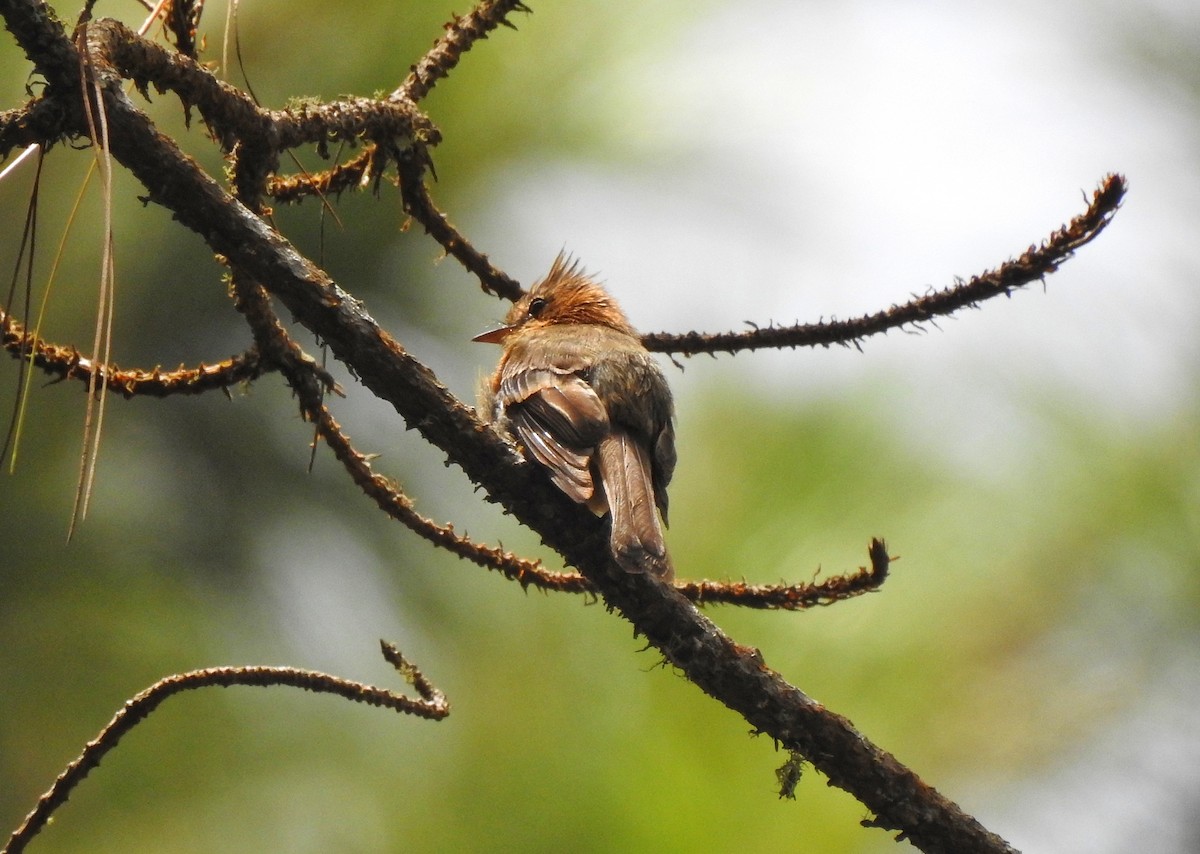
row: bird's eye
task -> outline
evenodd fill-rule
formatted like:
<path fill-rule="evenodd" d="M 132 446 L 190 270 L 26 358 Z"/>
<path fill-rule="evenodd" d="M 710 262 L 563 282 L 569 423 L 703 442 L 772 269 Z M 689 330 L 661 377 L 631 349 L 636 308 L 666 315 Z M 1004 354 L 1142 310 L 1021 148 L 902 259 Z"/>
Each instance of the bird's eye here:
<path fill-rule="evenodd" d="M 537 319 L 544 310 L 547 302 L 545 298 L 540 297 L 536 297 L 529 303 L 528 313 L 529 317 Z"/>

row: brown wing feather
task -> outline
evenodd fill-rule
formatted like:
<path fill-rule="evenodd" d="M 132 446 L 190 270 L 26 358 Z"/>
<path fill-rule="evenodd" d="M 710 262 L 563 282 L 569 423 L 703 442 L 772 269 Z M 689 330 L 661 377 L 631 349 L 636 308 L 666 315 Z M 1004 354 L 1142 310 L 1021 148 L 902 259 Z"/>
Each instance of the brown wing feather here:
<path fill-rule="evenodd" d="M 576 448 L 591 448 L 610 430 L 607 412 L 592 389 L 576 376 L 565 379 L 562 385 L 543 389 L 528 398 L 522 405 L 525 410 L 533 413 L 538 421 L 559 441 Z"/>
<path fill-rule="evenodd" d="M 577 376 L 560 374 L 552 370 L 531 369 L 504 377 L 500 383 L 499 397 L 520 440 L 535 460 L 547 468 L 555 484 L 574 500 L 581 503 L 589 501 L 595 492 L 591 469 L 592 452 L 595 445 L 609 430 L 608 416 L 605 409 L 590 386 Z"/>
<path fill-rule="evenodd" d="M 523 408 L 533 411 L 535 418 L 560 441 L 578 448 L 593 446 L 610 429 L 607 411 L 593 389 L 577 375 L 560 373 L 550 369 L 531 369 L 503 377 L 499 389 L 499 401 L 506 408 L 518 403 Z"/>
<path fill-rule="evenodd" d="M 591 499 L 595 491 L 591 470 L 591 449 L 580 451 L 574 450 L 557 441 L 525 406 L 519 405 L 510 409 L 510 422 L 516 431 L 517 437 L 532 457 L 547 469 L 555 485 L 575 501 L 583 504 Z"/>

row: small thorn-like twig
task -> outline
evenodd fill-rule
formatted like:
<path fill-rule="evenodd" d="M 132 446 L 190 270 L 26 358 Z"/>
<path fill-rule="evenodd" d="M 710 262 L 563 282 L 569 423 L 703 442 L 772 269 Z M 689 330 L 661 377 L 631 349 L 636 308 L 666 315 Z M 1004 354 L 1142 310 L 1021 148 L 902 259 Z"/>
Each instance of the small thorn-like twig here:
<path fill-rule="evenodd" d="M 887 578 L 890 562 L 895 559 L 888 555 L 886 545 L 882 539 L 873 539 L 869 547 L 870 567 L 862 567 L 855 573 L 806 584 L 784 585 L 750 585 L 743 582 L 680 582 L 675 586 L 684 596 L 699 605 L 714 604 L 727 604 L 757 609 L 782 610 L 802 610 L 818 606 L 825 606 L 879 589 Z"/>

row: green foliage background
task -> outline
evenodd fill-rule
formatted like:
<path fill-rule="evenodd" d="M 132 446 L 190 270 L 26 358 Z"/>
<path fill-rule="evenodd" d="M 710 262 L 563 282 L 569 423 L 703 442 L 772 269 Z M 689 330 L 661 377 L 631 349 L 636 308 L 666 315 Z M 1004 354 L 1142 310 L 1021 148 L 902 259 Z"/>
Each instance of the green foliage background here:
<path fill-rule="evenodd" d="M 281 381 L 269 375 L 249 389 L 192 399 L 110 401 L 93 512 L 70 545 L 64 543 L 81 439 L 83 398 L 75 383 L 35 388 L 15 473 L 0 480 L 0 826 L 13 828 L 61 768 L 129 697 L 165 674 L 220 664 L 292 664 L 386 685 L 396 681 L 375 650 L 380 636 L 396 642 L 450 697 L 453 715 L 438 725 L 285 689 L 208 691 L 173 699 L 108 757 L 35 844 L 34 851 L 340 851 L 461 850 L 864 851 L 893 847 L 882 833 L 859 828 L 863 807 L 809 771 L 792 801 L 778 799 L 773 771 L 787 758 L 659 662 L 618 618 L 593 602 L 529 592 L 438 553 L 381 515 L 352 488 L 323 448 L 306 474 L 308 430 Z M 882 593 L 808 614 L 713 612 L 724 628 L 1004 836 L 1011 828 L 991 822 L 1054 769 L 1075 760 L 1175 666 L 1188 667 L 1197 639 L 1200 464 L 1194 399 L 1168 415 L 1113 426 L 1057 387 L 1020 388 L 1013 398 L 1040 427 L 1037 440 L 1000 473 L 959 465 L 894 429 L 898 391 L 873 381 L 804 400 L 759 392 L 752 381 L 755 355 L 726 363 L 690 360 L 680 399 L 680 469 L 672 493 L 672 548 L 686 576 L 802 579 L 861 565 L 869 536 L 884 536 L 901 557 Z M 437 198 L 469 235 L 489 220 L 488 188 L 518 161 L 628 157 L 599 69 L 639 68 L 714 4 L 542 4 L 476 48 L 426 103 L 446 142 L 436 150 Z M 394 191 L 340 198 L 338 228 L 311 203 L 278 212 L 279 224 L 464 398 L 491 355 L 465 342 L 503 311 L 415 228 L 405 231 Z M 238 21 L 244 63 L 262 103 L 391 89 L 439 32 L 453 7 L 434 3 L 246 3 Z M 248 345 L 203 243 L 136 199 L 137 188 L 124 176 L 117 189 L 117 361 L 126 366 L 216 361 Z M 537 554 L 532 538 L 483 502 L 388 412 L 344 378 L 352 399 L 335 407 L 356 442 L 416 496 L 422 510 L 478 537 Z M 95 188 L 85 200 L 49 305 L 48 337 L 82 346 L 90 341 L 100 230 Z M 39 271 L 43 275 L 91 154 L 55 149 L 42 182 Z M 13 264 L 31 169 L 1 186 L 4 264 Z M 6 107 L 19 104 L 27 66 L 7 39 L 0 46 L 0 94 Z M 221 7 L 206 11 L 207 59 L 221 57 Z M 178 107 L 160 96 L 151 109 L 167 130 L 183 133 Z M 187 138 L 188 149 L 215 171 L 221 165 L 197 128 Z M 0 413 L 13 406 L 16 365 L 0 367 Z M 505 244 L 482 246 L 503 268 L 514 254 Z"/>

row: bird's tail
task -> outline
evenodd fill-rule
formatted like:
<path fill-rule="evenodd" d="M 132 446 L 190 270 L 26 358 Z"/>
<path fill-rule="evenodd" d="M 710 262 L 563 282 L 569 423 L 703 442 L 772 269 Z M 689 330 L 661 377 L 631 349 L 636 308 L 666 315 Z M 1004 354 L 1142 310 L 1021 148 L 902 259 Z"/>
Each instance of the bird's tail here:
<path fill-rule="evenodd" d="M 662 525 L 656 505 L 651 462 L 648 449 L 625 431 L 617 429 L 604 438 L 597 447 L 596 458 L 611 517 L 611 549 L 618 563 L 629 572 L 649 572 L 669 581 L 675 575 L 665 544 Z"/>

